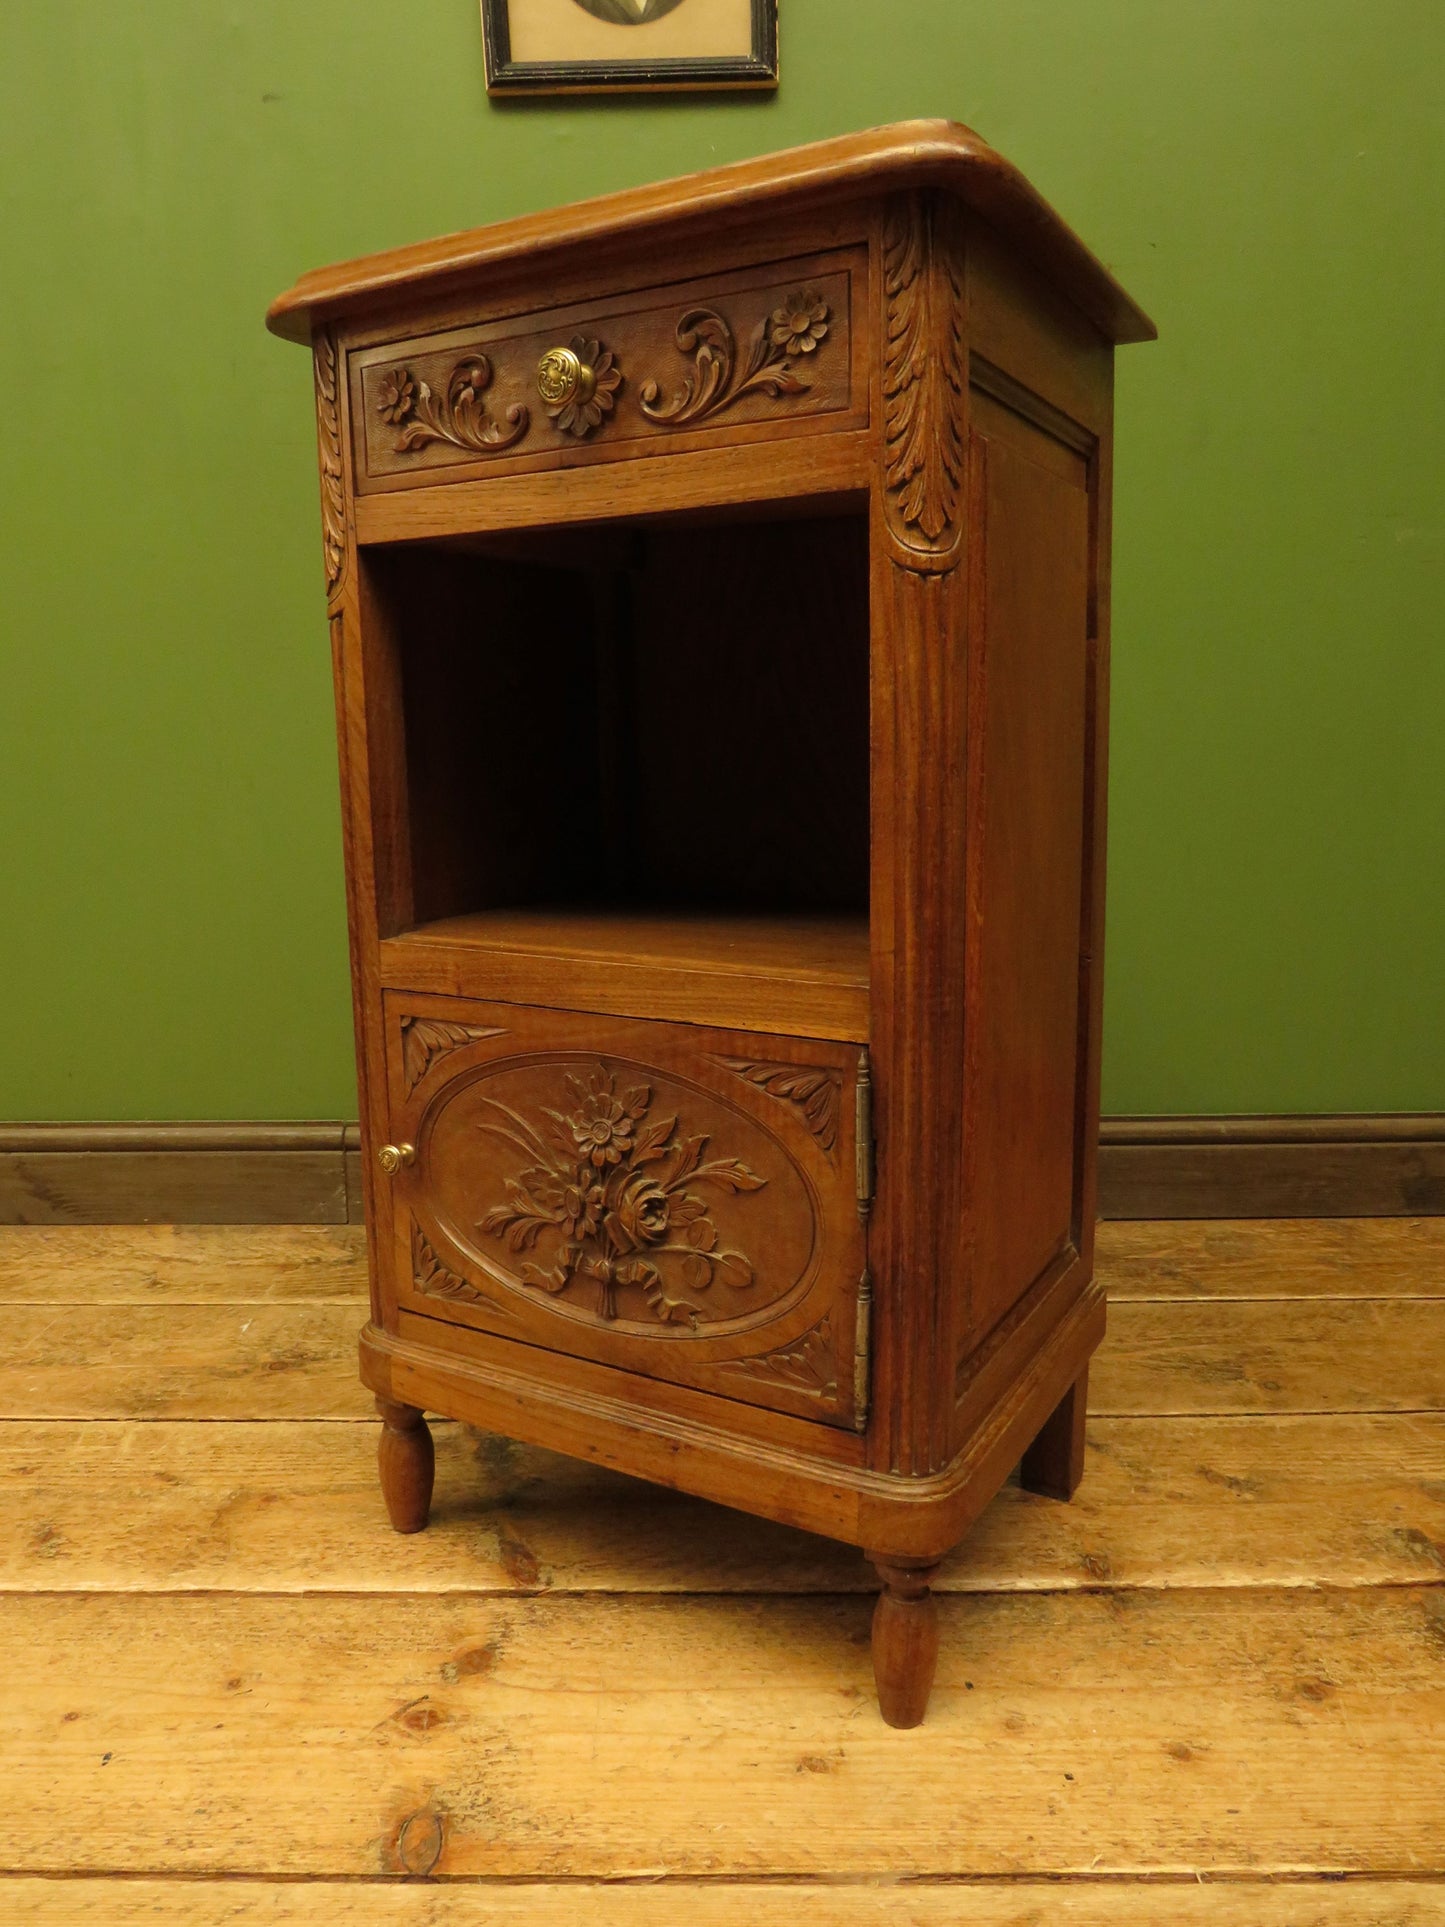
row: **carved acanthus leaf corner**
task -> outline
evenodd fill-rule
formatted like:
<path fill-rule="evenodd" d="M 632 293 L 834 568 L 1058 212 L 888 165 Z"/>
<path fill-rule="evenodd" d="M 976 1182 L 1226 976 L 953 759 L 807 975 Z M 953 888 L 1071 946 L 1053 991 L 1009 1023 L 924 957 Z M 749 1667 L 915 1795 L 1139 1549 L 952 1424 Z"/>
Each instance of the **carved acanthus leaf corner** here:
<path fill-rule="evenodd" d="M 821 1401 L 836 1400 L 838 1388 L 830 1313 L 825 1315 L 820 1321 L 789 1344 L 769 1352 L 729 1362 L 725 1370 L 785 1387 Z"/>
<path fill-rule="evenodd" d="M 501 1028 L 474 1027 L 436 1019 L 406 1016 L 401 1019 L 403 1072 L 408 1094 L 414 1089 L 437 1059 L 480 1040 L 505 1034 Z"/>
<path fill-rule="evenodd" d="M 345 563 L 346 543 L 341 437 L 338 399 L 338 364 L 335 340 L 329 331 L 324 331 L 314 340 L 313 357 L 317 406 L 322 519 L 327 597 L 332 597 L 340 586 Z"/>
<path fill-rule="evenodd" d="M 883 391 L 885 423 L 884 500 L 891 533 L 902 549 L 926 566 L 945 561 L 958 546 L 966 448 L 967 345 L 960 253 L 942 201 L 917 193 L 895 199 L 886 210 L 883 235 L 884 330 Z"/>
<path fill-rule="evenodd" d="M 416 1288 L 426 1295 L 447 1300 L 479 1304 L 506 1315 L 513 1315 L 511 1308 L 483 1292 L 470 1281 L 445 1266 L 418 1225 L 412 1224 L 413 1277 Z"/>
<path fill-rule="evenodd" d="M 715 1061 L 745 1081 L 762 1089 L 775 1098 L 795 1104 L 802 1110 L 807 1127 L 823 1149 L 831 1153 L 836 1145 L 842 1079 L 832 1068 L 718 1057 Z"/>

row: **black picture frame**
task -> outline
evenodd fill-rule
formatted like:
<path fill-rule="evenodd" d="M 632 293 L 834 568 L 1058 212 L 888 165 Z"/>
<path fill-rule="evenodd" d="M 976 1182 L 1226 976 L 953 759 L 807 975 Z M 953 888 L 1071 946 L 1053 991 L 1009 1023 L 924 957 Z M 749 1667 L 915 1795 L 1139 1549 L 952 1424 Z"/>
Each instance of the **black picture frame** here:
<path fill-rule="evenodd" d="M 689 91 L 713 89 L 772 89 L 778 85 L 777 0 L 751 0 L 751 47 L 747 56 L 701 57 L 610 62 L 592 60 L 524 62 L 511 59 L 508 0 L 480 0 L 488 93 L 497 97 L 509 96 L 640 91 Z"/>

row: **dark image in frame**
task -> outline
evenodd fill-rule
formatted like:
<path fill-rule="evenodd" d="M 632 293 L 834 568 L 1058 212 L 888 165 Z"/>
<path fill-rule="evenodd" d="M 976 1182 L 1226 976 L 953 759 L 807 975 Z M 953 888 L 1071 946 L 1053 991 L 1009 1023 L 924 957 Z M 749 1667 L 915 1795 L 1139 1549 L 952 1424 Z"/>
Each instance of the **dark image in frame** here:
<path fill-rule="evenodd" d="M 777 0 L 480 0 L 488 92 L 493 95 L 776 88 L 778 78 Z"/>

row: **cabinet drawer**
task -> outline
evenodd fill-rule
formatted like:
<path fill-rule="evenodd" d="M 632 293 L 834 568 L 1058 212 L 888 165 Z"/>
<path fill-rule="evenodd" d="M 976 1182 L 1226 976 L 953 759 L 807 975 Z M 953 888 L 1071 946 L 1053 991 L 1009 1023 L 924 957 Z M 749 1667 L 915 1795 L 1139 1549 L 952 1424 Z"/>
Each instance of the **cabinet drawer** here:
<path fill-rule="evenodd" d="M 863 1424 L 867 1343 L 866 1254 L 856 1155 L 858 1047 L 390 992 L 385 999 L 392 1140 L 412 1153 L 390 1179 L 389 1293 L 398 1308 L 846 1428 Z"/>
<path fill-rule="evenodd" d="M 721 434 L 736 440 L 858 426 L 866 421 L 868 388 L 863 330 L 866 249 L 853 248 L 353 350 L 349 358 L 356 490 L 360 493 L 696 446 Z"/>

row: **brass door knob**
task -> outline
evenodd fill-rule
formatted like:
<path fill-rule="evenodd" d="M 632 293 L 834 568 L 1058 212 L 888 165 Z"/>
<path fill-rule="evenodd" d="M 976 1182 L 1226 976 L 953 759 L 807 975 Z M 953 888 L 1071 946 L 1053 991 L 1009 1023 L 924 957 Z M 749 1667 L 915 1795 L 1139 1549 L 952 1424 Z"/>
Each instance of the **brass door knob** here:
<path fill-rule="evenodd" d="M 549 408 L 560 408 L 569 403 L 584 404 L 592 398 L 596 388 L 596 373 L 572 347 L 557 346 L 546 351 L 539 360 L 536 373 L 538 392 Z"/>
<path fill-rule="evenodd" d="M 378 1161 L 383 1171 L 388 1175 L 394 1175 L 404 1167 L 414 1165 L 416 1158 L 415 1147 L 407 1142 L 402 1144 L 385 1144 L 378 1148 Z"/>

